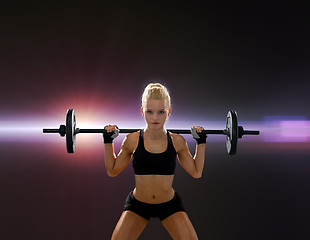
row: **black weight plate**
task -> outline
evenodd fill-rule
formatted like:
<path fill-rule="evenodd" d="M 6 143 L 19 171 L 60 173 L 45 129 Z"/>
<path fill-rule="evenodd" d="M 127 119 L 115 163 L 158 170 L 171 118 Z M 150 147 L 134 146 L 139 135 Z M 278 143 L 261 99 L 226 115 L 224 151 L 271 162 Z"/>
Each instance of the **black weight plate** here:
<path fill-rule="evenodd" d="M 70 153 L 74 153 L 75 149 L 76 136 L 75 132 L 76 126 L 76 122 L 75 113 L 73 109 L 68 109 L 66 117 L 66 142 L 67 152 Z"/>
<path fill-rule="evenodd" d="M 234 111 L 229 111 L 227 115 L 226 124 L 226 129 L 227 133 L 226 142 L 227 152 L 231 155 L 232 155 L 236 154 L 237 149 L 238 135 L 238 126 L 237 113 Z"/>

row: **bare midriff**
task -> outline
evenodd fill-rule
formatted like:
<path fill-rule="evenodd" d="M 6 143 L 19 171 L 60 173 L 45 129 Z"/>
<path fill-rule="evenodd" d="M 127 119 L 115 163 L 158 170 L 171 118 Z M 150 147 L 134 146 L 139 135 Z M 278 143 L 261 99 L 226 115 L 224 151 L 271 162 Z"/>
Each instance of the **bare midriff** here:
<path fill-rule="evenodd" d="M 172 189 L 173 178 L 174 180 L 174 175 L 135 175 L 136 186 L 133 193 L 135 198 L 140 201 L 143 202 L 152 204 L 156 204 L 166 202 L 170 200 L 174 197 L 175 193 L 173 187 Z"/>

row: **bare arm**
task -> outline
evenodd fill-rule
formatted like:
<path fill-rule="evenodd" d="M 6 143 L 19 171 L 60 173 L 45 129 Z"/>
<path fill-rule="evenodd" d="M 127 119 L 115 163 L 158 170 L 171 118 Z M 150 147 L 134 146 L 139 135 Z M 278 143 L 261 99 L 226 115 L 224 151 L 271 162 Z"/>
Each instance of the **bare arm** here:
<path fill-rule="evenodd" d="M 129 134 L 124 140 L 121 147 L 120 151 L 117 156 L 115 155 L 113 143 L 106 143 L 104 144 L 105 150 L 105 164 L 107 172 L 107 173 L 110 177 L 114 177 L 121 173 L 127 166 L 130 162 L 134 147 L 134 140 L 133 136 L 128 136 L 133 134 Z"/>
<path fill-rule="evenodd" d="M 178 135 L 177 134 L 176 141 L 176 147 L 179 160 L 179 161 L 181 165 L 192 177 L 197 178 L 201 178 L 204 166 L 205 158 L 205 144 L 202 144 L 196 145 L 196 148 L 194 158 L 192 155 L 189 150 L 188 146 L 185 140 L 182 136 Z"/>

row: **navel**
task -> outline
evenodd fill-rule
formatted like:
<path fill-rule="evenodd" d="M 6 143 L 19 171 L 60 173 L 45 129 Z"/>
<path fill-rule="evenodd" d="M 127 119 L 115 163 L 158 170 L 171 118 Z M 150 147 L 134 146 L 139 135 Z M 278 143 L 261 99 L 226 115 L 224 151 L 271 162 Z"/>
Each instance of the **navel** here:
<path fill-rule="evenodd" d="M 153 195 L 152 198 L 155 199 L 155 195 Z"/>

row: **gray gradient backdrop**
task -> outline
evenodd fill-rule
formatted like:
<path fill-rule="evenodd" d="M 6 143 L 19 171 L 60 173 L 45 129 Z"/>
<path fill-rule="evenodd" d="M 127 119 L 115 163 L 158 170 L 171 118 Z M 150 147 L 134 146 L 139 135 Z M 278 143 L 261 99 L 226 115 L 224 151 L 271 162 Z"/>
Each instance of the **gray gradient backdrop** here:
<path fill-rule="evenodd" d="M 144 126 L 143 120 L 139 113 L 140 96 L 147 83 L 157 81 L 166 85 L 172 94 L 173 114 L 169 122 L 170 126 L 191 122 L 211 126 L 224 125 L 227 111 L 234 108 L 243 124 L 262 130 L 267 119 L 302 119 L 308 128 L 302 131 L 309 131 L 309 94 L 310 12 L 307 6 L 256 7 L 252 6 L 212 7 L 208 3 L 177 1 L 161 5 L 155 2 L 139 4 L 125 3 L 79 4 L 67 3 L 6 5 L 1 8 L 0 21 L 1 36 L 0 41 L 0 120 L 1 124 L 0 161 L 0 239 L 86 240 L 109 239 L 122 210 L 123 203 L 128 193 L 134 186 L 133 170 L 130 164 L 118 178 L 108 178 L 104 166 L 102 138 L 97 135 L 81 137 L 74 155 L 66 155 L 64 140 L 57 136 L 46 136 L 41 133 L 42 127 L 56 127 L 63 122 L 67 108 L 76 108 L 78 121 L 85 124 L 98 123 L 115 123 L 125 126 L 135 123 L 135 127 Z M 210 137 L 207 145 L 206 166 L 202 179 L 194 180 L 178 165 L 176 172 L 174 187 L 181 195 L 189 215 L 201 239 L 309 239 L 310 133 L 304 141 L 270 142 L 261 136 L 244 138 L 240 142 L 238 155 L 232 157 L 226 154 L 224 138 Z M 158 220 L 152 220 L 139 239 L 171 239 Z M 194 143 L 191 138 L 187 138 L 191 151 L 194 152 Z M 23 132 L 23 127 L 33 128 L 37 133 Z M 123 137 L 119 137 L 115 144 L 118 151 Z"/>

